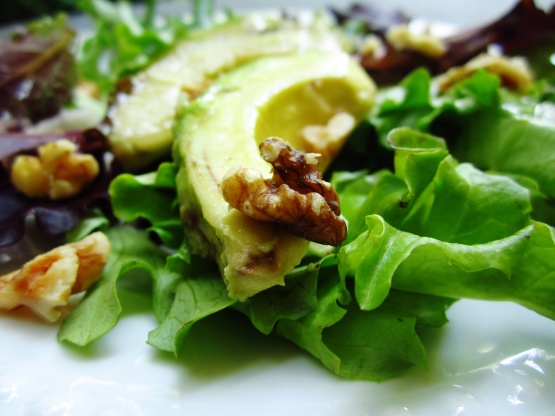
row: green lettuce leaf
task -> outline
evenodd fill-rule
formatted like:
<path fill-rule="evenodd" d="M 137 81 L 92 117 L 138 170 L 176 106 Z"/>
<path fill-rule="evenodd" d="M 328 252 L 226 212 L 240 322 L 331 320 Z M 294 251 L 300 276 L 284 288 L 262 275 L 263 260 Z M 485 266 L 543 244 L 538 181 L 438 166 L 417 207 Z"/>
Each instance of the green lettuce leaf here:
<path fill-rule="evenodd" d="M 443 105 L 429 125 L 429 132 L 436 134 L 440 134 L 447 138 L 449 148 L 455 157 L 475 164 L 480 169 L 527 176 L 537 181 L 542 191 L 552 200 L 555 196 L 555 120 L 534 116 L 532 111 L 541 103 L 531 104 L 529 98 L 517 98 L 508 94 L 502 95 L 497 77 L 483 72 L 478 72 L 475 76 L 460 84 L 451 95 L 453 101 Z M 466 97 L 473 99 L 474 105 L 467 107 L 455 105 Z"/>
<path fill-rule="evenodd" d="M 552 284 L 532 269 L 523 274 L 520 259 L 536 248 L 524 244 L 543 227 L 550 230 L 549 226 L 531 221 L 530 189 L 505 176 L 485 173 L 466 163 L 459 163 L 446 152 L 445 143 L 436 137 L 407 128 L 397 128 L 388 135 L 388 142 L 395 151 L 395 173 L 380 172 L 376 181 L 366 180 L 361 175 L 340 179 L 340 198 L 346 192 L 351 200 L 357 198 L 361 201 L 357 211 L 346 211 L 349 226 L 354 225 L 355 238 L 341 248 L 339 255 L 339 270 L 343 277 L 354 276 L 355 297 L 363 310 L 373 310 L 385 301 L 392 287 L 413 292 L 456 298 L 472 298 L 496 300 L 511 300 L 551 317 L 554 312 L 544 296 L 550 292 Z M 535 277 L 545 285 L 534 284 L 526 291 L 522 286 L 524 281 L 528 283 Z M 407 270 L 402 283 L 397 286 L 399 270 Z M 552 248 L 548 240 L 539 245 Z M 364 218 L 364 229 L 360 225 L 360 218 Z M 538 264 L 542 263 L 540 258 L 533 260 Z M 478 281 L 481 275 L 488 277 Z M 477 281 L 469 281 L 472 275 Z M 453 274 L 453 280 L 446 279 Z"/>
<path fill-rule="evenodd" d="M 351 295 L 339 277 L 336 268 L 328 266 L 321 268 L 317 281 L 316 301 L 317 305 L 308 313 L 296 319 L 279 318 L 273 332 L 291 341 L 317 358 L 329 369 L 340 376 L 351 379 L 360 379 L 380 381 L 396 376 L 414 365 L 427 367 L 427 359 L 425 349 L 418 332 L 425 327 L 437 327 L 447 322 L 445 311 L 454 300 L 426 295 L 418 295 L 392 291 L 386 302 L 377 309 L 370 311 L 362 311 L 356 302 L 350 302 Z"/>
<path fill-rule="evenodd" d="M 386 148 L 391 148 L 386 138 L 394 127 L 405 126 L 441 137 L 445 140 L 452 155 L 460 161 L 468 162 L 483 170 L 512 175 L 526 176 L 538 184 L 538 189 L 549 199 L 555 199 L 555 120 L 541 116 L 540 107 L 549 96 L 545 82 L 539 81 L 535 92 L 525 96 L 510 92 L 502 87 L 498 77 L 483 70 L 477 71 L 473 76 L 458 83 L 445 93 L 439 94 L 434 87 L 430 75 L 420 68 L 407 76 L 400 85 L 379 92 L 377 104 L 369 116 L 370 123 L 375 127 L 379 143 Z"/>
<path fill-rule="evenodd" d="M 153 310 L 158 322 L 162 322 L 169 314 L 175 299 L 175 293 L 177 285 L 189 271 L 189 265 L 192 259 L 190 253 L 186 247 L 182 246 L 178 250 L 167 257 L 165 267 L 156 274 L 153 284 Z"/>
<path fill-rule="evenodd" d="M 181 38 L 187 35 L 192 29 L 209 27 L 213 22 L 215 10 L 213 0 L 190 0 L 193 20 L 188 22 L 180 15 L 164 15 L 156 12 L 156 0 L 146 0 L 144 12 L 141 16 L 129 0 L 110 1 L 106 0 L 78 0 L 77 7 L 92 18 L 95 26 L 94 32 L 83 40 L 78 56 L 78 65 L 81 76 L 97 84 L 101 93 L 105 96 L 113 91 L 119 79 L 143 69 L 168 50 Z M 184 4 L 183 12 L 187 11 Z"/>
<path fill-rule="evenodd" d="M 379 90 L 377 97 L 376 104 L 371 112 L 369 116 L 371 124 L 376 128 L 380 144 L 385 147 L 388 147 L 387 140 L 387 136 L 392 129 L 399 127 L 410 127 L 417 128 L 422 119 L 425 119 L 434 109 L 431 100 L 431 75 L 423 68 L 412 72 L 396 86 Z"/>
<path fill-rule="evenodd" d="M 348 224 L 348 239 L 336 255 L 318 247 L 285 280 L 285 285 L 273 287 L 241 303 L 230 298 L 216 265 L 189 252 L 180 221 L 175 191 L 175 165 L 162 163 L 157 172 L 141 175 L 119 175 L 109 187 L 115 215 L 125 223 L 149 223 L 143 231 L 126 226 L 107 229 L 114 250 L 103 276 L 64 323 L 58 336 L 61 340 L 84 346 L 111 330 L 121 315 L 116 283 L 129 269 L 145 269 L 152 278 L 153 312 L 160 325 L 148 334 L 149 345 L 179 356 L 195 323 L 228 308 L 241 311 L 262 334 L 283 337 L 307 351 L 340 377 L 381 381 L 398 375 L 412 366 L 427 367 L 426 349 L 421 337 L 426 328 L 438 328 L 447 322 L 445 312 L 456 299 L 465 298 L 515 302 L 555 320 L 555 233 L 551 226 L 536 219 L 555 218 L 551 195 L 553 130 L 549 121 L 535 116 L 534 106 L 547 96 L 545 88 L 529 101 L 500 88 L 499 79 L 481 70 L 442 95 L 435 94 L 430 76 L 420 69 L 405 79 L 401 85 L 379 93 L 377 105 L 350 142 L 337 166 L 349 166 L 349 152 L 360 153 L 353 164 L 381 171 L 335 172 L 331 179 L 340 196 L 343 216 Z M 92 215 L 78 227 L 73 239 L 106 225 L 104 218 Z M 365 138 L 376 138 L 382 149 L 372 156 Z M 162 249 L 148 238 L 153 232 L 171 252 Z"/>
<path fill-rule="evenodd" d="M 366 230 L 366 215 L 375 214 L 382 216 L 388 223 L 402 230 L 450 242 L 473 244 L 483 243 L 511 235 L 530 223 L 531 206 L 529 190 L 506 176 L 485 173 L 466 163 L 459 163 L 449 155 L 444 141 L 439 138 L 407 128 L 396 128 L 387 136 L 388 143 L 395 151 L 394 162 L 395 172 L 383 171 L 370 175 L 361 172 L 357 175 L 340 174 L 333 177 L 332 182 L 338 191 L 344 208 L 342 212 L 348 223 L 348 242 L 353 241 L 358 235 Z"/>
<path fill-rule="evenodd" d="M 109 219 L 105 216 L 103 212 L 97 209 L 90 209 L 78 224 L 71 230 L 66 234 L 66 242 L 73 242 L 78 241 L 97 230 L 103 230 L 109 227 L 110 223 Z"/>
<path fill-rule="evenodd" d="M 371 310 L 382 304 L 392 287 L 407 291 L 456 298 L 470 298 L 497 301 L 513 301 L 555 320 L 555 307 L 553 300 L 555 293 L 555 249 L 554 230 L 546 224 L 534 223 L 512 236 L 484 244 L 466 245 L 446 242 L 401 231 L 389 225 L 379 216 L 370 214 L 367 218 L 368 230 L 340 251 L 340 268 L 342 276 L 354 276 L 356 297 L 362 309 Z"/>
<path fill-rule="evenodd" d="M 234 307 L 249 317 L 254 326 L 261 332 L 265 334 L 271 333 L 278 321 L 283 319 L 292 320 L 297 320 L 318 307 L 318 302 L 316 293 L 318 277 L 321 269 L 332 266 L 337 264 L 337 255 L 330 255 L 315 263 L 311 263 L 297 268 L 287 275 L 287 281 L 285 286 L 277 286 L 260 293 L 243 303 L 239 303 Z"/>
<path fill-rule="evenodd" d="M 184 236 L 183 227 L 179 215 L 179 208 L 175 188 L 176 166 L 171 163 L 162 163 L 156 172 L 139 175 L 125 174 L 118 175 L 111 183 L 109 190 L 113 210 L 115 215 L 121 220 L 127 222 L 133 222 L 139 219 L 146 219 L 150 225 L 148 230 L 157 234 L 166 246 L 176 248 L 181 245 Z"/>
<path fill-rule="evenodd" d="M 415 294 L 392 290 L 385 302 L 377 309 L 370 311 L 363 311 L 355 303 L 348 305 L 347 312 L 339 322 L 324 330 L 322 339 L 326 346 L 336 355 L 339 362 L 338 374 L 346 378 L 382 381 L 398 375 L 416 365 L 427 369 L 427 354 L 419 333 L 425 327 L 438 327 L 447 322 L 445 311 L 453 303 L 454 299 Z"/>
<path fill-rule="evenodd" d="M 78 56 L 78 64 L 81 75 L 86 79 L 95 82 L 102 93 L 107 94 L 113 91 L 117 82 L 122 76 L 133 73 L 145 67 L 187 32 L 187 27 L 180 17 L 155 17 L 154 9 L 155 1 L 148 1 L 146 11 L 143 16 L 139 17 L 130 2 L 122 0 L 114 2 L 103 0 L 79 0 L 78 8 L 91 16 L 95 24 L 95 30 L 93 34 L 85 39 Z"/>
<path fill-rule="evenodd" d="M 161 350 L 171 352 L 176 356 L 180 354 L 184 346 L 186 337 L 194 323 L 206 317 L 214 314 L 234 304 L 236 301 L 227 296 L 227 290 L 217 268 L 212 262 L 206 262 L 199 259 L 179 262 L 175 257 L 172 265 L 168 268 L 173 272 L 176 279 L 172 281 L 174 295 L 171 307 L 162 321 L 160 326 L 148 334 L 148 343 Z"/>
<path fill-rule="evenodd" d="M 166 255 L 158 246 L 151 242 L 147 235 L 143 232 L 127 225 L 108 228 L 105 232 L 111 242 L 111 255 L 100 278 L 93 287 L 88 290 L 85 296 L 76 308 L 63 322 L 58 333 L 58 340 L 81 346 L 86 345 L 106 334 L 116 325 L 120 317 L 122 309 L 117 290 L 117 283 L 120 277 L 133 270 L 142 269 L 153 275 L 163 269 Z"/>

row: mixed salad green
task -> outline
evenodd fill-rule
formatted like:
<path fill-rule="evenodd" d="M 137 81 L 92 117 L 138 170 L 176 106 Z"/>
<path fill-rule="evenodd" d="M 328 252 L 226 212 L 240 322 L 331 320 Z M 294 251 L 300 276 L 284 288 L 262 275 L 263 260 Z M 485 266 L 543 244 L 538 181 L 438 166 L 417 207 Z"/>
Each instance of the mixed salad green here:
<path fill-rule="evenodd" d="M 382 380 L 398 375 L 414 365 L 427 367 L 426 349 L 420 335 L 447 323 L 446 310 L 460 298 L 515 302 L 555 320 L 555 99 L 552 68 L 543 63 L 555 52 L 555 33 L 551 33 L 546 42 L 534 49 L 529 63 L 545 72 L 524 92 L 508 90 L 498 76 L 481 69 L 441 93 L 434 82 L 438 66 L 411 68 L 399 83 L 380 86 L 375 106 L 353 134 L 329 170 L 329 178 L 341 198 L 342 215 L 348 223 L 348 239 L 336 249 L 313 244 L 303 262 L 285 278 L 285 285 L 272 287 L 242 302 L 229 298 L 216 264 L 193 253 L 183 233 L 176 191 L 177 163 L 165 160 L 153 172 L 119 174 L 109 183 L 110 211 L 87 206 L 80 221 L 67 235 L 67 240 L 77 240 L 96 230 L 104 231 L 112 243 L 112 254 L 101 278 L 60 326 L 59 341 L 85 346 L 115 328 L 122 310 L 118 297 L 118 279 L 134 269 L 145 269 L 152 278 L 152 306 L 160 326 L 146 335 L 149 345 L 179 356 L 187 340 L 187 334 L 197 321 L 228 308 L 244 314 L 261 333 L 284 337 L 316 357 L 335 374 L 352 379 Z M 153 57 L 196 26 L 169 19 L 157 27 L 151 7 L 143 21 L 139 21 L 124 2 L 115 7 L 102 1 L 83 2 L 98 23 L 96 34 L 84 43 L 80 58 L 81 75 L 97 82 L 103 95 L 113 90 L 121 77 L 147 65 Z M 367 32 L 351 20 L 340 24 L 353 36 Z M 108 66 L 98 68 L 99 56 L 109 54 Z M 198 1 L 196 25 L 211 15 L 200 13 Z"/>

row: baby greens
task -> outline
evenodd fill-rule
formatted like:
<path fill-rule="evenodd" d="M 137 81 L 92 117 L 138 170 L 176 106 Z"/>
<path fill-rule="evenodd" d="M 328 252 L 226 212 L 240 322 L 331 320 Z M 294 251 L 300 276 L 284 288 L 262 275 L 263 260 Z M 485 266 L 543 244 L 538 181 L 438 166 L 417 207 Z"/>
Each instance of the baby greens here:
<path fill-rule="evenodd" d="M 460 298 L 513 301 L 555 320 L 555 244 L 553 199 L 555 195 L 555 121 L 542 108 L 552 107 L 553 87 L 548 81 L 538 82 L 525 96 L 506 90 L 497 77 L 482 70 L 443 93 L 437 93 L 432 76 L 426 69 L 416 69 L 395 86 L 380 89 L 377 102 L 335 163 L 330 178 L 341 199 L 342 213 L 348 224 L 348 240 L 335 251 L 315 247 L 285 279 L 285 285 L 270 288 L 241 303 L 229 298 L 216 266 L 190 252 L 181 225 L 175 187 L 176 164 L 163 162 L 156 172 L 139 175 L 121 174 L 111 182 L 109 191 L 114 215 L 124 224 L 112 225 L 101 215 L 90 215 L 71 234 L 74 239 L 96 228 L 104 230 L 112 242 L 112 256 L 100 280 L 61 326 L 58 340 L 85 346 L 114 328 L 121 314 L 117 283 L 131 270 L 144 269 L 152 279 L 153 312 L 159 325 L 148 334 L 148 344 L 179 356 L 192 326 L 204 318 L 229 308 L 244 315 L 260 333 L 284 337 L 316 357 L 333 372 L 349 379 L 383 380 L 398 375 L 414 365 L 427 367 L 426 350 L 421 334 L 447 323 L 446 310 Z M 98 82 L 103 91 L 111 91 L 119 77 L 143 66 L 183 32 L 171 19 L 159 30 L 155 30 L 151 9 L 139 21 L 126 6 L 94 1 L 83 3 L 98 20 L 97 32 L 83 46 L 83 74 Z M 352 160 L 357 160 L 357 170 L 338 169 Z M 96 65 L 104 54 L 109 54 L 106 68 Z"/>
<path fill-rule="evenodd" d="M 349 240 L 335 253 L 321 258 L 310 257 L 286 278 L 286 286 L 274 287 L 238 304 L 227 297 L 223 283 L 212 265 L 179 247 L 180 236 L 172 176 L 172 164 L 162 164 L 157 173 L 142 176 L 121 175 L 112 182 L 110 192 L 115 213 L 128 222 L 140 217 L 149 219 L 149 230 L 178 250 L 164 262 L 149 261 L 154 279 L 154 302 L 165 306 L 155 308 L 161 326 L 149 333 L 148 343 L 179 355 L 191 325 L 204 317 L 229 307 L 244 313 L 262 334 L 276 334 L 292 341 L 318 358 L 331 370 L 347 378 L 382 380 L 398 374 L 413 365 L 426 366 L 426 352 L 419 335 L 426 327 L 438 327 L 447 322 L 445 311 L 458 298 L 514 301 L 554 319 L 555 281 L 551 278 L 555 268 L 555 244 L 552 226 L 532 220 L 533 206 L 530 191 L 510 176 L 484 171 L 467 162 L 460 162 L 449 151 L 446 140 L 414 128 L 432 125 L 431 118 L 415 107 L 413 126 L 390 129 L 384 140 L 390 150 L 394 168 L 372 172 L 334 172 L 332 181 L 341 196 L 344 216 L 349 223 Z M 63 324 L 61 339 L 86 344 L 96 337 L 80 338 L 80 321 L 90 321 L 94 310 L 103 306 L 107 295 L 113 302 L 114 292 L 90 297 L 77 308 L 69 322 Z M 396 107 L 387 100 L 368 118 L 379 132 L 395 111 L 411 118 L 408 94 Z M 500 107 L 502 90 L 495 77 L 480 73 L 466 83 L 481 83 L 485 91 L 488 82 L 495 86 L 491 99 Z M 420 71 L 411 75 L 402 85 L 410 85 L 416 78 L 429 85 L 429 79 Z M 449 99 L 444 97 L 443 107 L 434 106 L 429 98 L 425 107 L 429 114 L 448 107 Z M 104 279 L 113 279 L 122 269 L 108 270 Z M 111 310 L 113 323 L 119 313 L 116 307 Z M 149 198 L 133 198 L 131 195 L 151 195 Z M 462 134 L 460 123 L 454 133 Z M 167 238 L 173 234 L 179 235 L 176 239 Z M 86 305 L 96 301 L 95 308 Z"/>

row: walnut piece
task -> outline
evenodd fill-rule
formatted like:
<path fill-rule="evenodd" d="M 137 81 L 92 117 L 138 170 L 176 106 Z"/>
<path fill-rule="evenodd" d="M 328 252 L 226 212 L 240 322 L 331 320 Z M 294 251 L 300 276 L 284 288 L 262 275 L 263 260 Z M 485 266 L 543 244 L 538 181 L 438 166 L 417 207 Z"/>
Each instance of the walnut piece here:
<path fill-rule="evenodd" d="M 16 188 L 28 196 L 37 198 L 64 199 L 78 194 L 93 181 L 99 173 L 99 164 L 92 155 L 76 153 L 77 145 L 69 140 L 62 139 L 38 147 L 38 156 L 21 155 L 15 158 L 11 168 L 11 181 Z"/>
<path fill-rule="evenodd" d="M 333 159 L 340 151 L 356 124 L 356 120 L 351 114 L 344 112 L 340 112 L 333 116 L 325 126 L 319 125 L 311 125 L 304 127 L 301 131 L 301 137 L 304 145 L 308 152 L 316 153 L 320 154 L 320 166 L 322 170 L 326 169 Z"/>
<path fill-rule="evenodd" d="M 525 58 L 500 56 L 488 54 L 480 54 L 466 63 L 465 65 L 451 68 L 445 73 L 437 78 L 438 89 L 443 92 L 459 81 L 469 77 L 479 69 L 483 69 L 498 76 L 505 87 L 519 91 L 525 91 L 533 82 L 533 76 Z"/>
<path fill-rule="evenodd" d="M 110 244 L 108 239 L 102 232 L 96 232 L 77 242 L 60 246 L 36 257 L 25 264 L 21 269 L 0 277 L 0 308 L 10 310 L 20 306 L 26 306 L 48 321 L 55 322 L 61 315 L 59 308 L 67 305 L 70 295 L 84 291 L 94 283 L 100 276 L 110 254 Z"/>
<path fill-rule="evenodd" d="M 433 58 L 436 58 L 442 56 L 446 50 L 444 43 L 438 38 L 427 32 L 420 33 L 412 32 L 407 24 L 393 25 L 387 30 L 386 37 L 387 41 L 397 50 L 412 50 Z"/>
<path fill-rule="evenodd" d="M 374 34 L 369 34 L 364 36 L 360 45 L 358 52 L 364 56 L 368 56 L 368 55 L 372 56 L 376 58 L 385 53 L 386 46 L 383 41 L 378 35 Z"/>
<path fill-rule="evenodd" d="M 293 234 L 318 243 L 336 246 L 340 245 L 346 238 L 346 223 L 340 216 L 340 207 L 338 195 L 331 185 L 322 179 L 322 175 L 318 168 L 318 154 L 304 153 L 294 150 L 278 137 L 271 137 L 262 142 L 259 147 L 262 158 L 274 166 L 273 177 L 269 179 L 264 178 L 259 170 L 239 168 L 230 170 L 222 180 L 221 187 L 223 196 L 230 206 L 255 219 L 263 221 L 271 221 L 279 224 Z"/>

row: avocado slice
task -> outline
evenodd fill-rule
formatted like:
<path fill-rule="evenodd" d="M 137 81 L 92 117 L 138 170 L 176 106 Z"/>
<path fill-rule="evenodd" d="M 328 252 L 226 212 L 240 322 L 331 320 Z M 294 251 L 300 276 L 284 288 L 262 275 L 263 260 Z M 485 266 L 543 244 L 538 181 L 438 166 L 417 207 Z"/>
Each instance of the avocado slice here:
<path fill-rule="evenodd" d="M 209 29 L 194 31 L 170 51 L 145 70 L 131 78 L 131 93 L 118 95 L 108 114 L 111 121 L 111 130 L 108 136 L 113 152 L 129 171 L 136 171 L 170 153 L 173 140 L 171 129 L 174 121 L 176 106 L 181 94 L 191 101 L 200 94 L 220 74 L 260 57 L 293 53 L 315 48 L 321 50 L 341 50 L 342 44 L 339 34 L 322 19 L 316 18 L 307 25 L 289 20 L 258 16 L 255 22 L 253 16 L 236 18 Z"/>
<path fill-rule="evenodd" d="M 221 76 L 202 96 L 191 102 L 186 101 L 179 110 L 175 132 L 174 158 L 180 167 L 177 177 L 177 191 L 181 207 L 181 213 L 189 243 L 199 254 L 215 258 L 219 265 L 230 296 L 242 300 L 272 286 L 284 284 L 284 276 L 296 266 L 307 252 L 309 241 L 286 232 L 274 224 L 255 220 L 230 207 L 221 194 L 220 183 L 228 170 L 239 166 L 258 170 L 269 178 L 272 167 L 260 157 L 258 145 L 269 136 L 279 136 L 295 149 L 304 151 L 304 143 L 300 136 L 301 130 L 307 125 L 323 125 L 337 113 L 350 113 L 358 123 L 372 106 L 375 93 L 375 85 L 362 68 L 345 53 L 312 52 L 259 59 Z"/>

